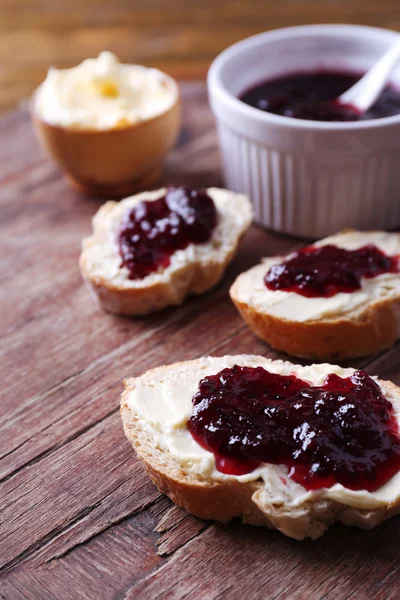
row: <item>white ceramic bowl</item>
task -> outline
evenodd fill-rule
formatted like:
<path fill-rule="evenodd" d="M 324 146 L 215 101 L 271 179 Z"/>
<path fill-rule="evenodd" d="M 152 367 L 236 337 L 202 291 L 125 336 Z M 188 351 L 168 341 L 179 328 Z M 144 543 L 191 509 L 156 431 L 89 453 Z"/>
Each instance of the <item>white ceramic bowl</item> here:
<path fill-rule="evenodd" d="M 278 231 L 304 237 L 322 237 L 346 227 L 365 229 L 392 229 L 400 225 L 400 116 L 350 123 L 335 123 L 300 120 L 267 113 L 247 105 L 237 98 L 240 94 L 257 83 L 285 74 L 324 69 L 364 72 L 381 56 L 398 35 L 392 31 L 368 27 L 344 25 L 311 25 L 266 32 L 239 42 L 222 52 L 211 65 L 208 77 L 209 99 L 216 121 L 227 187 L 237 192 L 246 192 L 253 201 L 257 222 Z M 400 64 L 390 80 L 400 87 Z"/>

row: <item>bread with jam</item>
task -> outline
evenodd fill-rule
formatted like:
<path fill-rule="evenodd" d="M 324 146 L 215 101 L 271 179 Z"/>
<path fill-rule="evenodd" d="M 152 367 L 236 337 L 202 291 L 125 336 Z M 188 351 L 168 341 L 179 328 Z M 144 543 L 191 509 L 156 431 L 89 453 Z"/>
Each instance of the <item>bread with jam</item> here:
<path fill-rule="evenodd" d="M 370 529 L 400 511 L 400 439 L 399 435 L 400 389 L 390 382 L 378 380 L 361 371 L 325 364 L 302 366 L 251 355 L 207 357 L 152 369 L 140 377 L 127 379 L 121 399 L 121 412 L 125 433 L 155 485 L 178 505 L 199 518 L 227 522 L 238 516 L 247 523 L 274 528 L 295 539 L 318 538 L 335 522 Z"/>
<path fill-rule="evenodd" d="M 381 352 L 393 345 L 400 335 L 400 273 L 399 268 L 400 234 L 377 231 L 364 232 L 348 230 L 324 239 L 308 247 L 285 256 L 269 257 L 238 277 L 230 289 L 230 296 L 250 329 L 274 348 L 292 355 L 315 360 L 338 360 L 365 356 Z"/>
<path fill-rule="evenodd" d="M 82 275 L 101 304 L 108 312 L 124 315 L 142 315 L 173 305 L 180 305 L 189 294 L 199 294 L 213 287 L 221 278 L 226 267 L 235 254 L 240 240 L 252 221 L 251 205 L 247 197 L 224 189 L 190 190 L 182 186 L 165 188 L 150 192 L 144 192 L 117 202 L 109 201 L 102 206 L 93 218 L 93 234 L 83 241 L 83 247 L 79 263 Z"/>

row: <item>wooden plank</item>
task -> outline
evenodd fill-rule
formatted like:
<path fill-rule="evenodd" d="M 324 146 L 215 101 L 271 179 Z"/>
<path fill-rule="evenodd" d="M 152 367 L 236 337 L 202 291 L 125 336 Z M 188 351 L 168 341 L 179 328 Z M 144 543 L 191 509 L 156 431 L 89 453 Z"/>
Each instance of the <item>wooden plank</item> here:
<path fill-rule="evenodd" d="M 163 559 L 154 551 L 158 534 L 153 531 L 158 521 L 168 508 L 169 503 L 166 498 L 161 498 L 145 511 L 128 518 L 108 529 L 100 536 L 93 537 L 89 544 L 76 546 L 73 551 L 60 560 L 56 559 L 43 563 L 38 568 L 31 560 L 22 568 L 15 569 L 0 580 L 0 598 L 7 600 L 18 600 L 22 598 L 30 600 L 39 599 L 72 600 L 93 598 L 106 600 L 117 597 L 133 580 L 137 580 L 163 563 Z"/>
<path fill-rule="evenodd" d="M 86 536 L 89 531 L 88 522 L 97 522 L 98 517 L 104 527 L 154 501 L 158 494 L 132 456 L 132 449 L 123 442 L 119 414 L 114 414 L 101 422 L 84 434 L 66 444 L 36 464 L 20 472 L 2 485 L 1 494 L 2 517 L 4 521 L 0 539 L 2 550 L 0 567 L 4 567 L 24 553 L 29 554 L 40 545 L 56 537 L 68 528 L 69 534 L 75 536 L 83 529 Z"/>
<path fill-rule="evenodd" d="M 322 598 L 332 600 L 354 597 L 371 599 L 382 590 L 381 582 L 386 577 L 390 577 L 393 569 L 392 556 L 398 557 L 399 520 L 390 525 L 386 524 L 370 532 L 362 532 L 339 526 L 321 540 L 298 542 L 282 537 L 279 533 L 237 524 L 212 526 L 173 555 L 171 559 L 126 592 L 124 597 L 128 600 L 135 598 L 152 598 L 178 600 L 188 597 L 195 600 L 203 598 L 228 598 L 236 600 L 243 598 L 257 598 L 301 600 Z M 369 590 L 367 595 L 357 595 L 359 589 Z M 393 591 L 383 583 L 386 592 Z"/>
<path fill-rule="evenodd" d="M 161 556 L 166 556 L 171 554 L 197 536 L 210 525 L 207 523 L 190 515 L 177 506 L 173 506 L 163 517 L 155 529 L 155 531 L 163 535 L 157 541 L 157 554 Z"/>
<path fill-rule="evenodd" d="M 100 202 L 71 192 L 56 168 L 36 148 L 25 109 L 0 121 L 0 178 L 3 190 L 0 195 L 1 297 L 0 327 L 2 380 L 0 411 L 0 566 L 0 597 L 12 600 L 99 598 L 211 598 L 329 598 L 395 598 L 397 589 L 399 520 L 393 520 L 368 533 L 337 526 L 321 540 L 297 543 L 276 532 L 236 524 L 224 525 L 201 522 L 175 507 L 154 488 L 124 437 L 117 408 L 123 379 L 160 364 L 193 358 L 202 354 L 253 353 L 282 358 L 248 331 L 229 299 L 227 290 L 237 274 L 258 261 L 261 256 L 287 251 L 300 243 L 253 227 L 221 284 L 208 294 L 190 300 L 182 307 L 141 319 L 125 319 L 107 315 L 96 306 L 81 281 L 77 265 L 81 238 L 90 231 L 90 219 Z M 163 181 L 198 186 L 221 183 L 213 122 L 207 106 L 204 85 L 191 84 L 183 87 L 186 110 L 180 142 L 168 160 Z M 382 377 L 399 381 L 399 347 L 380 356 L 354 364 Z"/>

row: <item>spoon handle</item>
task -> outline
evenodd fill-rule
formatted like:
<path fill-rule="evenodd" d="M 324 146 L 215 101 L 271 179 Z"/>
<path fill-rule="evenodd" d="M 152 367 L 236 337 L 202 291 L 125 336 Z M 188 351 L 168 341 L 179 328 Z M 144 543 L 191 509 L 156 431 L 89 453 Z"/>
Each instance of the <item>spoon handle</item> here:
<path fill-rule="evenodd" d="M 400 54 L 400 38 L 367 73 L 352 87 L 338 98 L 339 104 L 351 105 L 359 111 L 364 112 L 372 106 L 383 90 L 391 73 L 399 58 Z"/>

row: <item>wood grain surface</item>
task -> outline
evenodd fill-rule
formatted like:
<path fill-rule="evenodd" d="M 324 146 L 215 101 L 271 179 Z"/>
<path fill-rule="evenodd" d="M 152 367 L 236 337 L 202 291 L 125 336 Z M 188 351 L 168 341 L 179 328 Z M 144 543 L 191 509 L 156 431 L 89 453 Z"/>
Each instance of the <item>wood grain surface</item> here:
<path fill-rule="evenodd" d="M 178 78 L 199 78 L 204 76 L 211 61 L 225 47 L 243 38 L 263 31 L 285 26 L 313 23 L 353 23 L 400 29 L 400 2 L 395 0 L 203 0 L 199 2 L 193 0 L 33 0 L 0 0 L 0 111 L 14 106 L 22 99 L 27 97 L 44 78 L 50 64 L 60 67 L 71 66 L 106 49 L 116 52 L 124 61 L 137 62 L 161 68 Z"/>
<path fill-rule="evenodd" d="M 228 288 L 235 276 L 264 256 L 287 251 L 300 243 L 253 227 L 222 283 L 204 296 L 190 299 L 184 306 L 141 319 L 120 318 L 101 312 L 82 283 L 77 264 L 81 239 L 90 232 L 90 221 L 100 202 L 71 191 L 57 168 L 38 151 L 26 112 L 21 110 L 0 120 L 0 262 L 1 300 L 0 325 L 1 381 L 0 424 L 0 597 L 4 600 L 151 599 L 328 599 L 398 599 L 399 593 L 400 519 L 393 519 L 368 532 L 336 525 L 319 541 L 296 542 L 274 531 L 234 523 L 225 525 L 202 522 L 178 509 L 151 484 L 123 434 L 119 413 L 119 398 L 123 379 L 164 363 L 195 358 L 203 354 L 248 353 L 278 356 L 248 331 L 228 298 Z M 181 137 L 165 168 L 164 182 L 185 182 L 191 185 L 221 184 L 213 121 L 207 107 L 204 84 L 183 85 L 185 113 Z M 400 351 L 398 346 L 383 355 L 358 363 L 372 373 L 400 383 Z"/>

